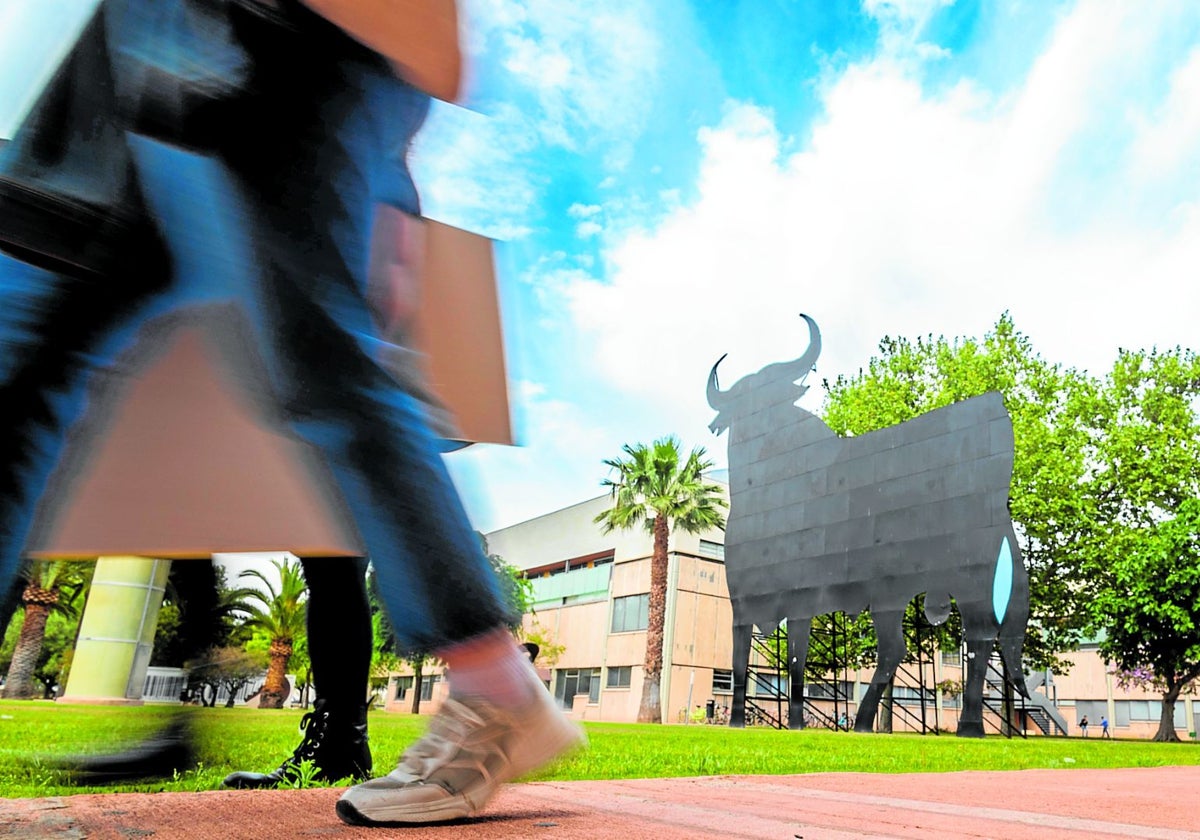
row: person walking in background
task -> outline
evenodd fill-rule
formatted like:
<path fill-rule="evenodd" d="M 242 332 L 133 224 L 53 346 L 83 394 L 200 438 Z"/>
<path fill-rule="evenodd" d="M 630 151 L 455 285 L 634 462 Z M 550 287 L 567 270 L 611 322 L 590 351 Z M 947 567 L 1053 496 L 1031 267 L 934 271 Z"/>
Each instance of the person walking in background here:
<path fill-rule="evenodd" d="M 1111 734 L 1109 728 L 1109 722 L 1106 716 L 1102 716 L 1101 721 L 1101 728 L 1102 738 L 1111 738 Z"/>
<path fill-rule="evenodd" d="M 1088 718 L 1085 714 L 1079 721 L 1079 725 L 1082 735 L 1082 737 L 1087 738 L 1088 736 L 1088 729 L 1089 723 Z"/>
<path fill-rule="evenodd" d="M 230 319 L 266 362 L 270 394 L 294 435 L 315 447 L 328 464 L 376 569 L 380 592 L 404 648 L 430 651 L 449 666 L 451 696 L 392 773 L 348 789 L 336 805 L 339 816 L 351 823 L 443 821 L 475 814 L 508 781 L 585 742 L 581 730 L 565 718 L 505 626 L 511 610 L 452 485 L 420 402 L 402 390 L 379 360 L 379 341 L 366 295 L 367 254 L 376 200 L 416 214 L 419 210 L 411 178 L 396 178 L 394 163 L 424 119 L 431 95 L 453 100 L 462 73 L 453 0 L 272 0 L 207 4 L 222 13 L 251 15 L 238 23 L 255 74 L 250 96 L 163 126 L 145 80 L 172 80 L 139 64 L 188 45 L 153 43 L 145 20 L 184 0 L 105 0 L 69 62 L 66 93 L 88 97 L 88 131 L 66 131 L 57 139 L 58 157 L 37 151 L 47 111 L 37 108 L 0 155 L 0 175 L 32 161 L 33 197 L 55 196 L 63 183 L 114 186 L 119 199 L 98 221 L 120 222 L 112 238 L 64 255 L 69 199 L 61 203 L 62 224 L 25 225 L 24 244 L 0 259 L 0 400 L 6 409 L 0 444 L 0 592 L 11 586 L 38 502 L 73 426 L 84 414 L 88 386 L 97 371 L 111 367 L 147 324 L 197 298 L 234 302 L 240 314 Z M 83 237 L 112 233 L 110 226 L 90 224 L 69 229 Z M 166 96 L 168 116 L 187 104 Z"/>
<path fill-rule="evenodd" d="M 301 562 L 309 593 L 306 612 L 308 648 L 317 700 L 301 721 L 301 744 L 275 769 L 267 773 L 240 771 L 226 775 L 223 785 L 236 788 L 261 788 L 294 783 L 302 777 L 301 763 L 308 760 L 313 766 L 312 779 L 333 783 L 347 778 L 361 780 L 371 776 L 372 756 L 369 747 L 365 693 L 369 678 L 373 636 L 365 582 L 366 558 L 301 558 Z"/>

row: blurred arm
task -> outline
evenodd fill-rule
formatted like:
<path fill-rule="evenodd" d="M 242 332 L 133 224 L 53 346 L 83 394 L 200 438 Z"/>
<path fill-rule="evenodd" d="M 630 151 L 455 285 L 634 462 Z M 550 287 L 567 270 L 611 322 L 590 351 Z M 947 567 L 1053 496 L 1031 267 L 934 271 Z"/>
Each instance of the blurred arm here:
<path fill-rule="evenodd" d="M 462 65 L 455 0 L 301 0 L 305 5 L 390 61 L 401 78 L 432 96 L 448 101 L 456 100 L 461 82 Z"/>

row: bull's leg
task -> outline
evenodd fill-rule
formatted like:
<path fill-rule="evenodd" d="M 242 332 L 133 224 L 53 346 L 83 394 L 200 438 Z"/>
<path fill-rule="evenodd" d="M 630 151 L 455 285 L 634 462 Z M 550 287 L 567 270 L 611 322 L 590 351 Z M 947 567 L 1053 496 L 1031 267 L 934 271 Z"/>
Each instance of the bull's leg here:
<path fill-rule="evenodd" d="M 878 640 L 877 657 L 877 666 L 870 685 L 864 695 L 857 712 L 854 727 L 856 732 L 868 733 L 873 731 L 880 698 L 883 691 L 892 681 L 905 652 L 905 644 L 902 628 L 903 611 L 890 611 L 886 612 L 872 612 L 872 618 Z"/>
<path fill-rule="evenodd" d="M 982 638 L 965 628 L 967 638 L 968 662 L 966 679 L 962 695 L 962 707 L 956 733 L 959 737 L 984 737 L 982 695 L 988 664 L 993 642 L 992 637 Z"/>
<path fill-rule="evenodd" d="M 811 628 L 811 617 L 789 619 L 787 624 L 788 640 L 788 661 L 790 690 L 789 705 L 789 729 L 803 729 L 804 711 L 804 700 L 803 696 L 805 667 Z"/>
<path fill-rule="evenodd" d="M 748 665 L 752 641 L 752 624 L 739 624 L 735 622 L 733 630 L 733 699 L 729 723 L 730 727 L 745 727 L 745 709 L 747 686 Z"/>

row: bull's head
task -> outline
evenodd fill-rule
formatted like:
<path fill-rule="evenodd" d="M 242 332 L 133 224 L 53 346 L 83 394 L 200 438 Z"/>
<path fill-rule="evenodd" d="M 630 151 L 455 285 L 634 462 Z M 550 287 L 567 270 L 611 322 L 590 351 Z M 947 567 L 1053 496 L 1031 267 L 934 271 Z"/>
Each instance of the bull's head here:
<path fill-rule="evenodd" d="M 736 420 L 752 412 L 758 407 L 751 395 L 765 389 L 779 390 L 786 395 L 788 403 L 795 403 L 807 390 L 807 386 L 794 384 L 813 368 L 821 350 L 821 339 L 819 330 L 814 320 L 807 315 L 801 314 L 810 329 L 810 344 L 802 356 L 793 361 L 769 365 L 756 373 L 744 377 L 727 390 L 723 391 L 719 388 L 717 369 L 724 356 L 715 363 L 708 378 L 707 395 L 709 404 L 719 414 L 710 425 L 711 431 L 718 435 L 725 431 Z"/>

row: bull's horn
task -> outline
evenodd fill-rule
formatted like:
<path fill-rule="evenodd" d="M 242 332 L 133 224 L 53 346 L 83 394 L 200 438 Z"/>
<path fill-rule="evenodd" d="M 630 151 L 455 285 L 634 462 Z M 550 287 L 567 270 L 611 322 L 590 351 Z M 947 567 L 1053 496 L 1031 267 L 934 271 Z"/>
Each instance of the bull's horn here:
<path fill-rule="evenodd" d="M 783 363 L 783 371 L 791 381 L 796 381 L 807 375 L 814 366 L 821 352 L 821 337 L 819 329 L 815 321 L 809 315 L 801 313 L 801 317 L 807 322 L 810 333 L 810 344 L 802 356 L 793 362 Z"/>
<path fill-rule="evenodd" d="M 717 375 L 717 369 L 719 365 L 728 354 L 723 354 L 712 367 L 708 381 L 707 390 L 707 397 L 710 407 L 717 411 L 722 411 L 725 394 L 719 389 Z"/>

